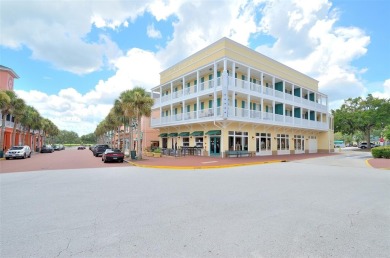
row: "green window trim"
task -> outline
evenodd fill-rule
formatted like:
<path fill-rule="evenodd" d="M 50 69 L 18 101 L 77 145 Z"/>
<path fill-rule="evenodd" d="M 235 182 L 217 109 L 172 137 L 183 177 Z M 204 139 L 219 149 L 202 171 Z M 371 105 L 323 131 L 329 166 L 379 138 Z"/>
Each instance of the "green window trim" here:
<path fill-rule="evenodd" d="M 166 133 L 162 133 L 157 137 L 167 137 L 169 135 Z"/>
<path fill-rule="evenodd" d="M 190 136 L 203 136 L 204 135 L 204 131 L 195 131 L 191 133 Z"/>
<path fill-rule="evenodd" d="M 194 111 L 197 111 L 197 104 L 195 102 L 194 107 Z"/>
<path fill-rule="evenodd" d="M 181 137 L 185 136 L 189 136 L 191 134 L 188 132 L 182 132 L 177 135 L 179 136 L 183 136 Z"/>
<path fill-rule="evenodd" d="M 207 132 L 206 131 L 206 135 L 221 135 L 221 130 L 211 130 Z"/>
<path fill-rule="evenodd" d="M 168 137 L 177 137 L 178 135 L 178 133 L 172 133 L 168 134 Z"/>
<path fill-rule="evenodd" d="M 213 100 L 209 100 L 209 104 L 207 105 L 209 105 L 209 109 L 213 108 Z"/>

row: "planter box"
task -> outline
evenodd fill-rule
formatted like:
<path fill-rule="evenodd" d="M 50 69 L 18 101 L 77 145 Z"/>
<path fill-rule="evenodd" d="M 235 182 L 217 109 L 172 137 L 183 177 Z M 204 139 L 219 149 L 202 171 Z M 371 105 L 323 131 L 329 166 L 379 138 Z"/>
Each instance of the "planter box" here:
<path fill-rule="evenodd" d="M 156 157 L 161 157 L 163 155 L 160 153 L 153 153 L 153 156 Z"/>
<path fill-rule="evenodd" d="M 152 152 L 147 152 L 146 151 L 145 156 L 149 157 L 153 157 L 154 155 L 154 153 Z"/>

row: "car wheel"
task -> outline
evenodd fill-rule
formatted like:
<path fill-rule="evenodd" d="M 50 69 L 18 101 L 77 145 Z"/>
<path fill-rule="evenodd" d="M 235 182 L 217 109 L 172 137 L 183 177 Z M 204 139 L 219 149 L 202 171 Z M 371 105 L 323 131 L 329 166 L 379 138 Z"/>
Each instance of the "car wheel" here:
<path fill-rule="evenodd" d="M 29 158 L 31 158 L 31 151 L 28 157 Z"/>
<path fill-rule="evenodd" d="M 23 157 L 24 160 L 26 158 L 26 154 L 24 154 Z"/>
<path fill-rule="evenodd" d="M 7 157 L 4 159 L 9 160 L 9 158 Z"/>
<path fill-rule="evenodd" d="M 107 163 L 107 160 L 102 161 L 105 163 Z"/>
<path fill-rule="evenodd" d="M 125 161 L 122 159 L 121 158 L 120 163 L 123 163 Z"/>

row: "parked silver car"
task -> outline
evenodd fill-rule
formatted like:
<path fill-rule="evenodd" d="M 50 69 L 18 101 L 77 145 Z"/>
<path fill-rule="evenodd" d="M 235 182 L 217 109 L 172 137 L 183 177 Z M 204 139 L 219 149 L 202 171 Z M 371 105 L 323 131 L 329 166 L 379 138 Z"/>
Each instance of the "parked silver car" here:
<path fill-rule="evenodd" d="M 21 158 L 25 159 L 26 157 L 30 158 L 32 152 L 30 147 L 26 145 L 24 146 L 14 146 L 9 149 L 5 154 L 5 157 L 7 160 L 11 158 Z"/>

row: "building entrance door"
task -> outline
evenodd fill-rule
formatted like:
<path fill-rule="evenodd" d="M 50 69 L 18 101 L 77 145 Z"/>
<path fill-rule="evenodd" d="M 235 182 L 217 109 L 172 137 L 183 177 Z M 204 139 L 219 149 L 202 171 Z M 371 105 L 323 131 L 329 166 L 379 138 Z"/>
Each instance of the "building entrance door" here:
<path fill-rule="evenodd" d="M 219 156 L 220 154 L 220 136 L 211 136 L 210 139 L 210 148 L 209 150 L 210 156 Z"/>

